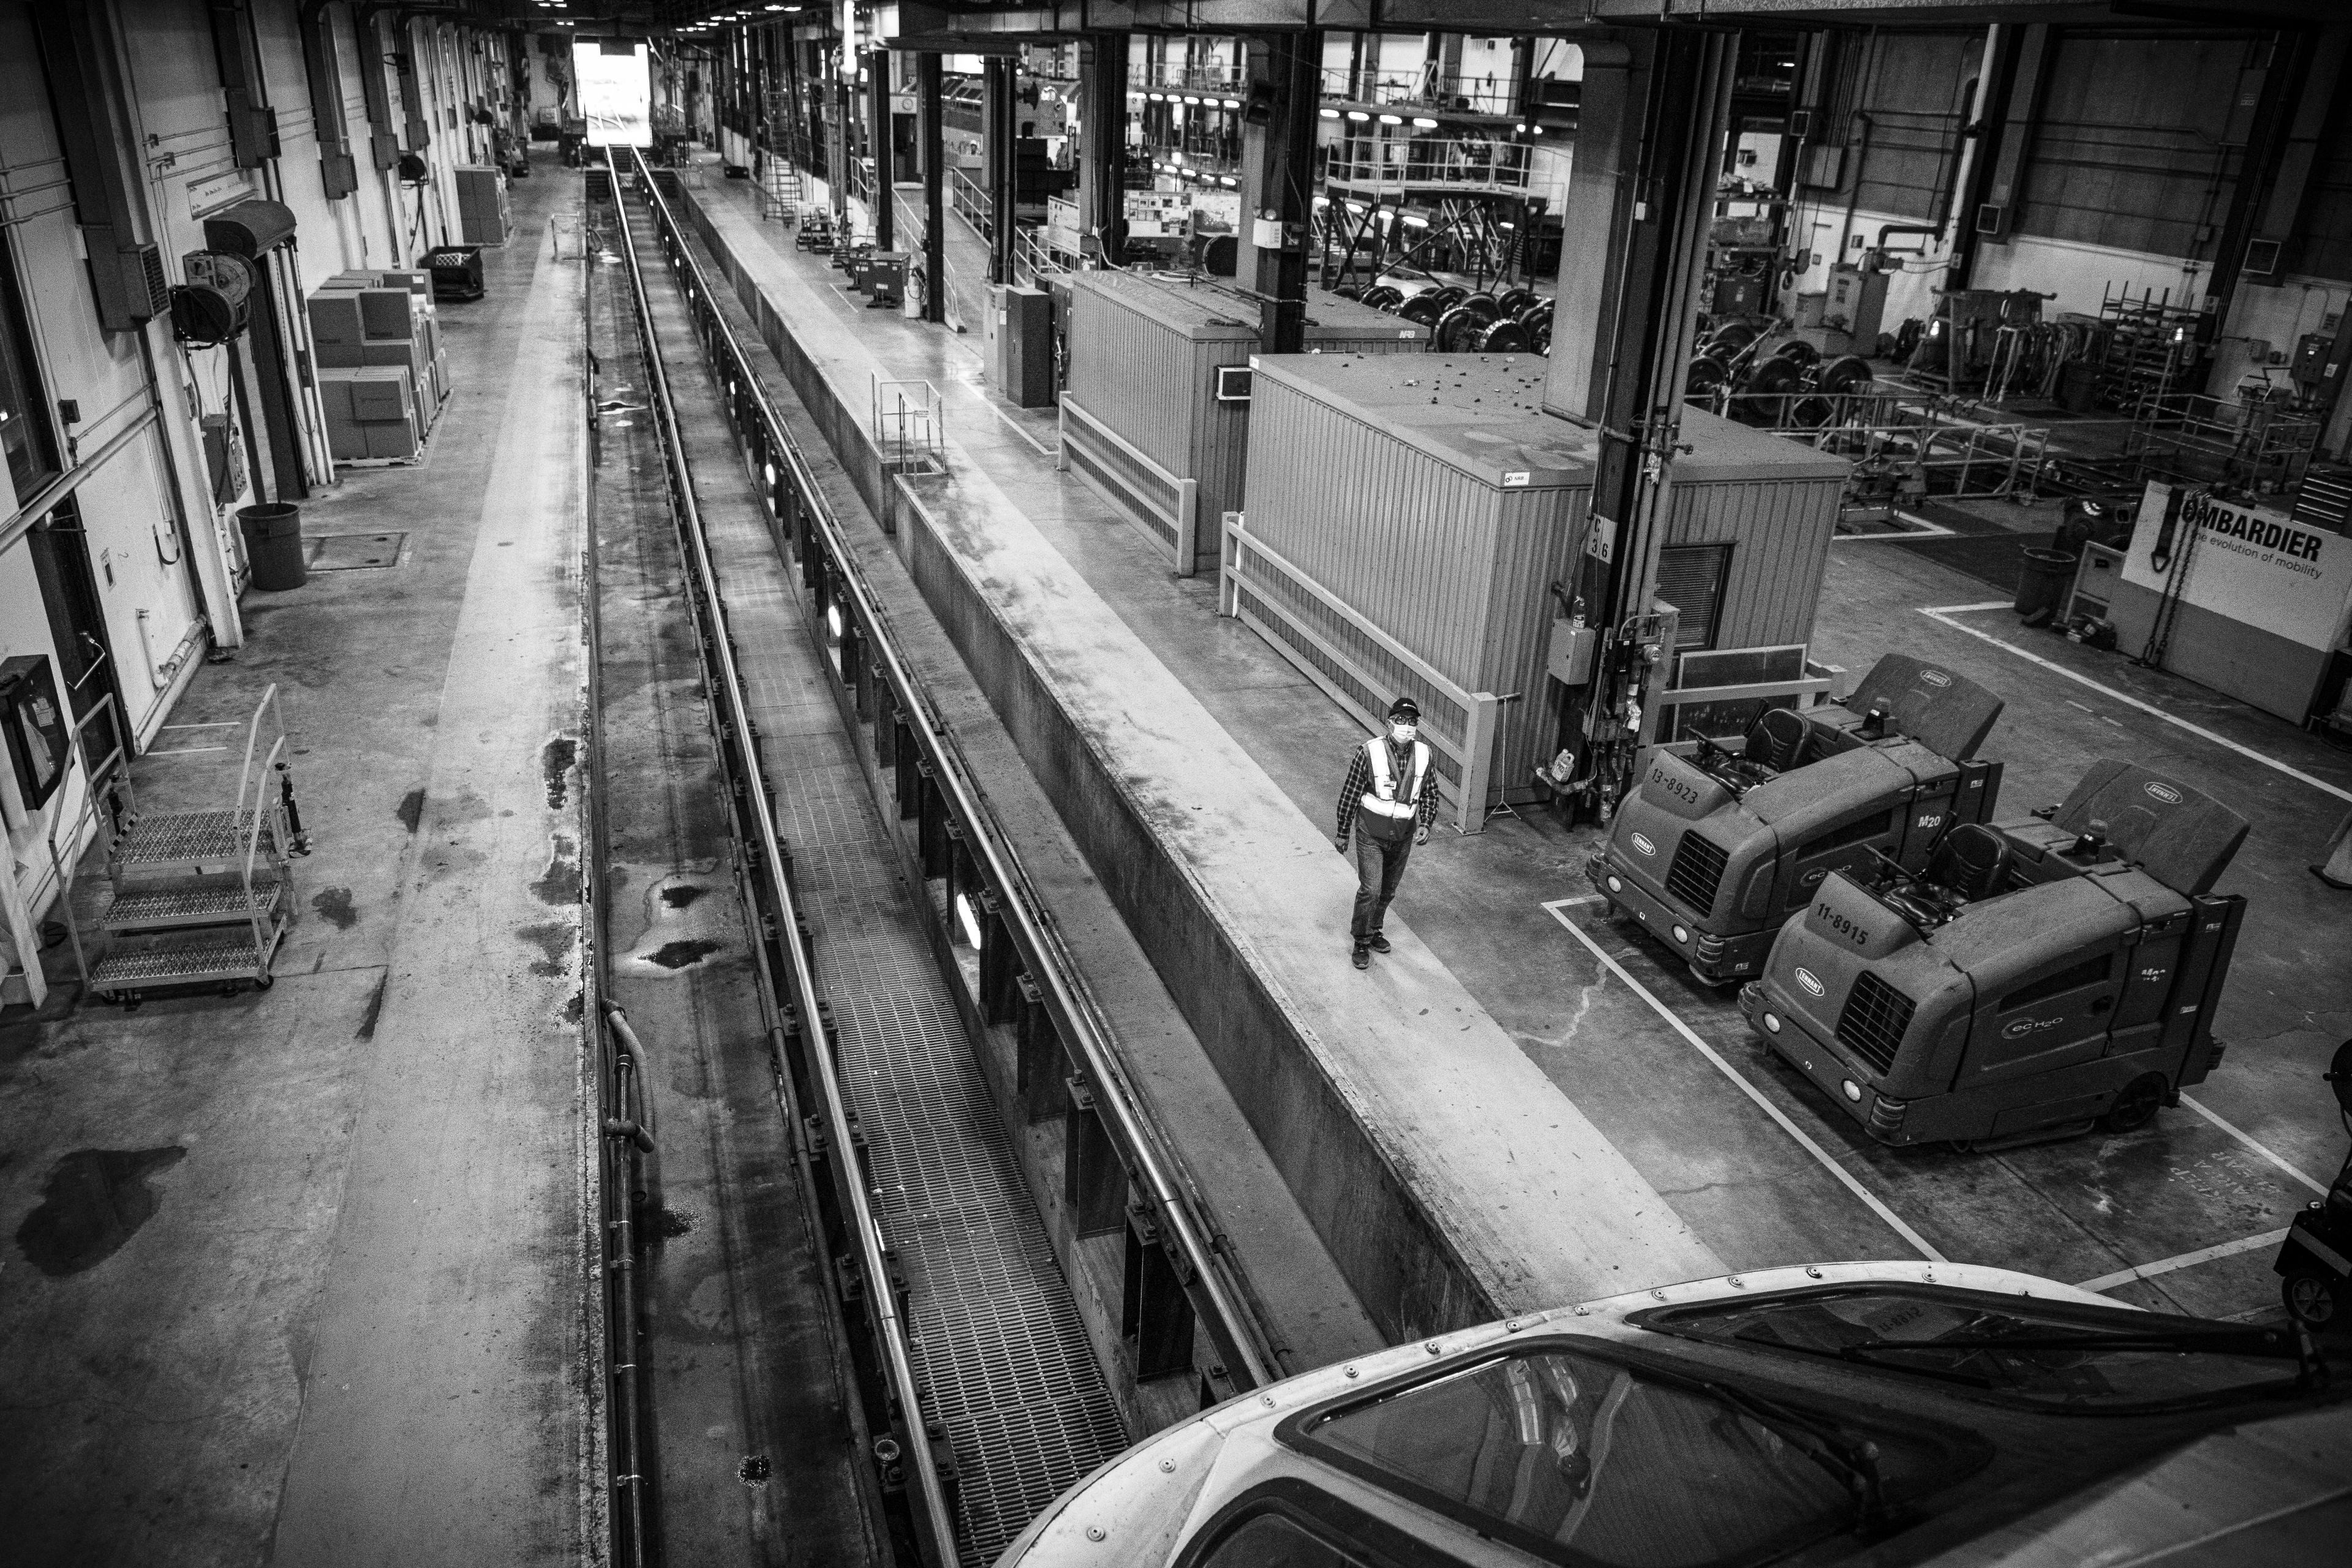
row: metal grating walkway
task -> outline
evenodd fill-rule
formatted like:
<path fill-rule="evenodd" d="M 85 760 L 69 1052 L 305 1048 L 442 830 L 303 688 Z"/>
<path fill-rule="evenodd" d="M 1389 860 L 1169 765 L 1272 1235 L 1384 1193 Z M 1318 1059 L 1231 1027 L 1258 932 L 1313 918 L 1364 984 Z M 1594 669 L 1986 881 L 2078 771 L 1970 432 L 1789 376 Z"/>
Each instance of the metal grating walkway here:
<path fill-rule="evenodd" d="M 809 641 L 803 608 L 746 487 L 709 381 L 682 345 L 671 361 L 684 436 L 774 792 L 778 828 L 791 848 L 794 890 L 815 933 L 815 970 L 839 1026 L 842 1080 L 867 1140 L 877 1217 L 909 1282 L 908 1318 L 916 1366 L 955 1456 L 961 1500 L 957 1533 L 964 1564 L 988 1564 L 1050 1500 L 1129 1442 L 1054 1252 L 1013 1160 L 944 976 L 917 921 L 930 917 L 898 875 L 883 824 L 828 689 L 835 677 Z M 644 240 L 639 247 L 656 318 L 688 343 L 665 266 Z"/>

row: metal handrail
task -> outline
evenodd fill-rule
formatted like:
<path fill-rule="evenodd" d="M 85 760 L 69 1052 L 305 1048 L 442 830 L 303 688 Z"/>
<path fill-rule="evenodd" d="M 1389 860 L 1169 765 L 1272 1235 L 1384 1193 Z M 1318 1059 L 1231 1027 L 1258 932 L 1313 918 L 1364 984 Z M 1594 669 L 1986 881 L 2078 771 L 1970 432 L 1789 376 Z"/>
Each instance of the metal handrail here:
<path fill-rule="evenodd" d="M 866 1184 L 856 1173 L 848 1103 L 824 1037 L 816 982 L 805 946 L 794 935 L 800 926 L 782 842 L 763 790 L 755 778 L 746 796 L 758 854 L 776 910 L 798 1016 L 815 1039 L 806 1056 L 822 1095 L 825 1117 L 836 1138 L 836 1157 L 852 1163 L 850 1177 L 838 1183 L 867 1289 L 862 1294 L 875 1317 L 885 1379 L 906 1417 L 906 1451 L 920 1506 L 916 1511 L 933 1534 L 929 1546 L 942 1566 L 959 1562 L 953 1519 L 929 1445 L 919 1385 L 912 1363 L 909 1329 L 900 1317 L 883 1236 Z M 750 759 L 751 708 L 726 622 L 727 613 L 685 455 L 684 440 L 629 227 L 623 191 L 614 189 L 615 221 L 642 342 L 655 427 L 663 447 L 678 525 L 704 588 L 706 612 L 714 624 L 707 642 L 730 719 Z M 680 254 L 676 231 L 643 157 L 631 149 L 635 173 L 674 257 Z"/>
<path fill-rule="evenodd" d="M 266 940 L 265 923 L 255 905 L 253 888 L 254 863 L 258 853 L 260 835 L 265 813 L 257 795 L 252 822 L 247 833 L 248 840 L 241 875 L 241 885 L 247 914 L 254 937 L 257 963 L 262 963 Z M 287 744 L 286 737 L 280 734 L 266 756 L 261 774 L 263 790 L 266 791 L 268 778 Z M 273 827 L 273 847 L 279 837 Z"/>
<path fill-rule="evenodd" d="M 823 537 L 850 610 L 875 657 L 877 669 L 896 694 L 952 812 L 967 829 L 967 842 L 1003 905 L 1003 913 L 1066 1042 L 1097 1088 L 1097 1108 L 1211 1309 L 1202 1318 L 1237 1386 L 1259 1386 L 1282 1375 L 1238 1279 L 1198 1211 L 1204 1206 L 1179 1184 L 1164 1137 L 1108 1042 L 1108 1032 L 1068 954 L 953 740 L 902 655 L 896 636 L 810 463 L 775 408 L 732 327 L 709 301 L 717 297 L 682 239 L 683 231 L 658 189 L 646 180 L 649 205 L 670 239 L 669 255 L 709 315 L 707 341 L 730 356 L 748 401 L 763 426 L 770 451 L 782 454 L 799 504 Z"/>

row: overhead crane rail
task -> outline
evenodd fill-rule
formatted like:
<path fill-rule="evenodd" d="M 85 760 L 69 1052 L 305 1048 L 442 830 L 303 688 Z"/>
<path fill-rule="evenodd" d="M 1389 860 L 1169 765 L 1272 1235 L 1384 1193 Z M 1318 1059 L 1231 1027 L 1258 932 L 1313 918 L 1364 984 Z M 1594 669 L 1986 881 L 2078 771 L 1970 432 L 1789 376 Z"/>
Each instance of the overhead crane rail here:
<path fill-rule="evenodd" d="M 1171 1144 L 1137 1091 L 1076 968 L 946 725 L 939 719 L 810 464 L 773 405 L 643 156 L 629 149 L 616 173 L 642 196 L 696 335 L 727 395 L 720 399 L 772 530 L 797 543 L 802 585 L 813 591 L 818 616 L 841 616 L 841 677 L 872 715 L 877 765 L 895 769 L 903 816 L 920 816 L 927 862 L 938 844 L 953 909 L 961 892 L 979 916 L 983 1016 L 992 996 L 1023 1017 L 1023 1066 L 1069 1081 L 1076 1110 L 1093 1118 L 1127 1181 L 1132 1222 L 1163 1253 L 1166 1268 L 1141 1270 L 1144 1279 L 1172 1280 L 1185 1310 L 1170 1318 L 1171 1302 L 1126 1302 L 1128 1315 L 1198 1323 L 1236 1392 L 1281 1378 L 1270 1336 Z M 929 1392 L 919 1382 L 894 1258 L 868 1194 L 849 1101 L 829 1045 L 832 1027 L 796 901 L 719 578 L 697 501 L 673 395 L 621 190 L 613 206 L 637 328 L 646 349 L 648 392 L 688 579 L 686 596 L 704 655 L 719 754 L 736 799 L 747 851 L 745 891 L 768 941 L 756 945 L 778 1015 L 770 1020 L 780 1055 L 796 1049 L 834 1151 L 825 1163 L 865 1289 L 856 1293 L 887 1392 L 902 1453 L 919 1550 L 934 1565 L 959 1562 L 955 1521 L 930 1444 Z"/>

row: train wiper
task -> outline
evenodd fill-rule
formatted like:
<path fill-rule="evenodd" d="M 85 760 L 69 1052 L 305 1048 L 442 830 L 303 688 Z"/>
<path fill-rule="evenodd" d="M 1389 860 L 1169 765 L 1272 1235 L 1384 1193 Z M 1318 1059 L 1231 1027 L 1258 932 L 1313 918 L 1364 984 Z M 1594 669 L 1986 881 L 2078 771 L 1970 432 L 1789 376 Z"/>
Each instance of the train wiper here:
<path fill-rule="evenodd" d="M 1837 1347 L 1838 1355 L 1850 1359 L 1867 1359 L 1876 1352 L 1935 1352 L 1951 1350 L 2053 1350 L 2157 1349 L 2276 1357 L 2298 1356 L 2298 1347 L 2293 1340 L 2276 1329 L 2193 1329 L 2135 1331 L 2095 1330 L 2063 1334 L 1953 1336 L 1931 1340 L 1867 1340 Z"/>
<path fill-rule="evenodd" d="M 2295 1360 L 2303 1386 L 2324 1389 L 2329 1381 L 2329 1369 L 2310 1331 L 2298 1324 L 2292 1333 L 2276 1328 L 2241 1328 L 2202 1325 L 2191 1328 L 2134 1330 L 2095 1330 L 2062 1334 L 1958 1336 L 1921 1341 L 1872 1339 L 1837 1347 L 1840 1358 L 1876 1363 L 1885 1352 L 1998 1351 L 2164 1350 Z"/>
<path fill-rule="evenodd" d="M 1857 1436 L 1833 1419 L 1809 1412 L 1734 1385 L 1704 1381 L 1698 1384 L 1705 1392 L 1770 1429 L 1836 1479 L 1853 1497 L 1856 1508 L 1854 1528 L 1864 1534 L 1876 1534 L 1889 1527 L 1891 1517 L 1878 1465 L 1879 1450 L 1875 1442 Z"/>

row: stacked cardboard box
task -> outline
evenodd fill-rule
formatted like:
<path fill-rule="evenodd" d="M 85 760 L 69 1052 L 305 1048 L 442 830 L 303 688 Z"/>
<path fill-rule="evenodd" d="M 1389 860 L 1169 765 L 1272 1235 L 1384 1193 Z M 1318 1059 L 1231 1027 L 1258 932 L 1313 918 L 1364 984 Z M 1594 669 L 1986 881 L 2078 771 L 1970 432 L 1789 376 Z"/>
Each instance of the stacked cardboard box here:
<path fill-rule="evenodd" d="M 496 167 L 482 165 L 457 165 L 452 170 L 458 199 L 462 243 L 470 245 L 502 246 L 507 242 L 511 226 L 505 176 Z"/>
<path fill-rule="evenodd" d="M 450 391 L 446 353 L 440 342 L 429 273 L 420 271 L 343 272 L 329 279 L 309 300 L 313 344 L 332 443 L 339 458 L 410 456 L 422 445 Z M 397 416 L 409 427 L 404 451 L 389 452 L 373 449 L 399 443 L 393 431 L 337 430 L 338 423 L 386 422 L 395 417 L 381 396 L 366 405 L 378 412 L 363 416 L 346 389 L 351 378 L 339 377 L 331 388 L 330 374 L 360 369 L 391 370 L 406 382 L 406 398 Z"/>
<path fill-rule="evenodd" d="M 417 455 L 421 439 L 416 405 L 409 371 L 394 364 L 322 368 L 319 373 L 319 384 L 334 458 L 340 461 L 376 458 L 410 458 Z"/>

